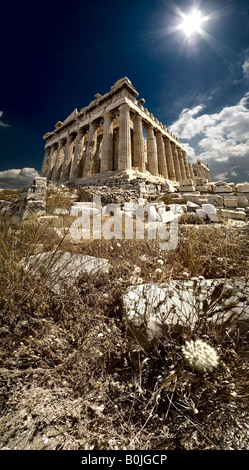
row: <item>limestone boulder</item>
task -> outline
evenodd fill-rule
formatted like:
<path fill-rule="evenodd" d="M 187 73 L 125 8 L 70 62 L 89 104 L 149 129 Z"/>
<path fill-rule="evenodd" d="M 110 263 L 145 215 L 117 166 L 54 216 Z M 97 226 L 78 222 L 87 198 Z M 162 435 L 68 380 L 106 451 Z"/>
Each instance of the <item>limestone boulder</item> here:
<path fill-rule="evenodd" d="M 215 326 L 236 321 L 241 326 L 249 323 L 249 306 L 247 301 L 249 294 L 249 285 L 247 280 L 243 278 L 233 279 L 209 279 L 193 278 L 187 281 L 177 280 L 167 283 L 148 283 L 129 287 L 121 299 L 121 307 L 124 321 L 128 327 L 132 342 L 146 350 L 166 336 L 168 327 L 194 328 L 204 322 L 208 323 L 212 322 Z"/>
<path fill-rule="evenodd" d="M 207 197 L 207 202 L 215 206 L 216 207 L 223 207 L 224 201 L 224 200 L 223 196 L 219 195 L 212 194 L 208 194 Z"/>
<path fill-rule="evenodd" d="M 236 185 L 236 189 L 238 193 L 249 193 L 249 182 L 242 182 L 244 183 L 239 183 Z"/>
<path fill-rule="evenodd" d="M 187 205 L 187 211 L 189 212 L 193 212 L 197 209 L 200 209 L 200 205 L 190 201 L 187 201 L 186 207 Z"/>
<path fill-rule="evenodd" d="M 57 251 L 51 251 L 30 256 L 26 263 L 23 259 L 22 265 L 23 263 L 26 269 L 30 269 L 45 275 L 46 277 L 46 284 L 55 292 L 60 292 L 64 285 L 68 286 L 72 286 L 76 280 L 82 273 L 86 273 L 90 275 L 101 273 L 105 273 L 109 271 L 109 262 L 107 259 L 99 258 L 81 254 L 73 254 L 69 252 L 63 252 L 59 250 Z"/>
<path fill-rule="evenodd" d="M 237 197 L 237 206 L 240 208 L 245 208 L 249 206 L 249 201 L 247 197 L 245 195 L 239 194 Z"/>
<path fill-rule="evenodd" d="M 218 181 L 213 184 L 213 193 L 232 193 L 232 187 L 227 183 L 223 181 Z"/>
<path fill-rule="evenodd" d="M 177 189 L 172 183 L 170 180 L 167 180 L 162 186 L 162 192 L 166 192 L 173 193 L 177 191 Z"/>
<path fill-rule="evenodd" d="M 237 197 L 232 195 L 228 195 L 230 196 L 224 196 L 224 207 L 229 208 L 237 208 L 238 204 Z"/>
<path fill-rule="evenodd" d="M 225 218 L 231 219 L 235 219 L 243 221 L 246 221 L 247 217 L 245 212 L 241 210 L 235 210 L 221 209 L 221 215 Z"/>
<path fill-rule="evenodd" d="M 208 216 L 207 218 L 207 214 L 203 209 L 199 208 L 200 209 L 196 209 L 195 213 L 196 211 L 196 213 L 201 219 L 206 220 L 207 220 Z"/>

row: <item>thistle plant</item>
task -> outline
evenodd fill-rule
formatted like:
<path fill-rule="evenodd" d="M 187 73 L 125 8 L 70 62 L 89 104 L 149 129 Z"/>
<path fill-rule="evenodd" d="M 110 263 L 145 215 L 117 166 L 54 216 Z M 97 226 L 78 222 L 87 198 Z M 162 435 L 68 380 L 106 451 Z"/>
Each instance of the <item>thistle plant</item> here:
<path fill-rule="evenodd" d="M 211 371 L 218 366 L 219 358 L 215 349 L 203 341 L 199 339 L 195 341 L 186 341 L 186 344 L 182 348 L 183 357 L 186 364 L 194 370 L 203 373 Z"/>

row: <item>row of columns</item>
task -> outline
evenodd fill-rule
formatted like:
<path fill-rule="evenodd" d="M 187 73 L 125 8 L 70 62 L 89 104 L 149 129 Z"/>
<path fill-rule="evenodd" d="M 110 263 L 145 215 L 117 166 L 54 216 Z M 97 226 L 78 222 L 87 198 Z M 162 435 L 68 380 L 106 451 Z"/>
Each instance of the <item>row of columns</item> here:
<path fill-rule="evenodd" d="M 99 125 L 99 121 L 90 122 L 88 132 L 83 127 L 76 133 L 69 134 L 66 138 L 59 141 L 46 150 L 40 176 L 45 176 L 49 179 L 56 182 L 64 182 L 70 179 L 86 177 L 95 172 L 103 173 L 117 169 L 121 171 L 136 167 L 143 173 L 146 169 L 154 176 L 162 175 L 166 179 L 181 181 L 187 178 L 191 178 L 191 169 L 185 152 L 161 132 L 154 129 L 153 125 L 143 122 L 142 116 L 135 114 L 133 121 L 133 140 L 131 136 L 131 123 L 130 108 L 128 104 L 122 104 L 119 109 L 119 127 L 117 161 L 117 168 L 112 167 L 115 156 L 113 121 L 115 114 L 111 112 L 104 114 L 103 136 L 100 148 L 98 148 L 97 138 Z M 147 156 L 145 155 L 143 128 L 145 126 L 147 147 Z"/>

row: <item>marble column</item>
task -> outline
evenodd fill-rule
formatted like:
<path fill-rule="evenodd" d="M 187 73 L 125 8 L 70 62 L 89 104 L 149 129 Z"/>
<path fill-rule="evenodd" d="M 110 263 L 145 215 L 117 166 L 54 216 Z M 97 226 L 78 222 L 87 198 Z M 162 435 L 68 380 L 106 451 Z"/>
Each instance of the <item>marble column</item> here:
<path fill-rule="evenodd" d="M 144 147 L 143 130 L 142 117 L 138 114 L 136 114 L 134 119 L 133 122 L 133 166 L 138 168 L 140 172 L 145 172 L 145 162 Z"/>
<path fill-rule="evenodd" d="M 165 147 L 164 144 L 163 136 L 161 132 L 156 132 L 157 153 L 158 161 L 158 171 L 160 176 L 161 174 L 164 178 L 168 179 L 168 173 L 166 161 Z"/>
<path fill-rule="evenodd" d="M 165 149 L 166 160 L 168 172 L 168 176 L 170 180 L 176 180 L 176 177 L 174 163 L 173 159 L 172 150 L 169 138 L 165 137 L 164 139 Z"/>
<path fill-rule="evenodd" d="M 190 174 L 190 178 L 194 180 L 194 175 L 193 170 L 192 163 L 188 162 L 189 170 Z"/>
<path fill-rule="evenodd" d="M 131 141 L 130 118 L 130 107 L 126 104 L 122 104 L 119 109 L 120 110 L 119 127 L 119 139 L 118 162 L 118 170 L 131 169 Z"/>
<path fill-rule="evenodd" d="M 51 178 L 55 162 L 56 159 L 58 142 L 57 142 L 53 144 L 51 148 L 49 157 L 48 164 L 46 168 L 45 176 L 46 176 L 48 180 L 51 180 Z"/>
<path fill-rule="evenodd" d="M 172 153 L 174 164 L 176 179 L 179 182 L 181 182 L 182 179 L 181 172 L 178 155 L 177 148 L 175 143 L 171 142 Z"/>
<path fill-rule="evenodd" d="M 57 182 L 60 180 L 60 177 L 62 165 L 64 154 L 66 141 L 64 140 L 60 140 L 58 144 L 58 146 L 56 158 L 51 178 L 52 181 Z"/>
<path fill-rule="evenodd" d="M 186 176 L 187 180 L 189 178 L 191 178 L 190 171 L 189 172 L 189 167 L 187 159 L 187 154 L 186 152 L 182 150 L 183 159 L 185 168 Z"/>
<path fill-rule="evenodd" d="M 85 134 L 83 129 L 79 129 L 77 135 L 75 145 L 74 157 L 73 158 L 71 173 L 71 179 L 80 178 L 82 174 L 82 161 L 84 145 L 84 140 Z"/>
<path fill-rule="evenodd" d="M 106 113 L 104 116 L 104 125 L 103 134 L 102 149 L 101 153 L 100 170 L 101 173 L 114 170 L 113 169 L 113 114 L 111 113 Z"/>
<path fill-rule="evenodd" d="M 69 134 L 67 138 L 67 141 L 65 151 L 64 158 L 62 166 L 60 181 L 63 182 L 68 181 L 70 177 L 70 171 L 74 145 L 75 141 L 75 134 Z"/>
<path fill-rule="evenodd" d="M 88 138 L 86 153 L 85 164 L 84 163 L 83 177 L 86 177 L 90 175 L 92 171 L 93 159 L 96 151 L 97 143 L 97 133 L 98 123 L 96 122 L 92 122 L 89 127 Z"/>
<path fill-rule="evenodd" d="M 177 148 L 178 158 L 180 166 L 181 175 L 181 179 L 182 181 L 186 179 L 186 174 L 184 162 L 183 155 L 181 150 L 178 146 Z"/>
<path fill-rule="evenodd" d="M 116 171 L 118 170 L 118 157 L 119 139 L 119 130 L 117 127 L 114 131 L 114 147 L 113 164 L 113 170 Z"/>
<path fill-rule="evenodd" d="M 45 153 L 43 161 L 42 166 L 40 173 L 40 176 L 43 177 L 45 176 L 46 170 L 48 163 L 51 149 L 52 148 L 48 147 L 45 149 Z"/>
<path fill-rule="evenodd" d="M 157 152 L 155 139 L 154 130 L 153 126 L 149 125 L 146 127 L 146 131 L 147 151 L 147 169 L 152 175 L 157 176 L 158 176 L 158 169 Z"/>

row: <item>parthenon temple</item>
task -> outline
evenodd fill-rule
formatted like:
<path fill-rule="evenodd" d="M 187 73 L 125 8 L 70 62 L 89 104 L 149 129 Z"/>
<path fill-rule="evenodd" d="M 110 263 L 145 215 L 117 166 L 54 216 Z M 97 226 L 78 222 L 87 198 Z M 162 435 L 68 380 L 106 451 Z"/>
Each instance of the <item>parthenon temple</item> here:
<path fill-rule="evenodd" d="M 45 154 L 40 175 L 58 184 L 76 180 L 84 180 L 95 174 L 101 175 L 110 172 L 122 172 L 128 170 L 134 170 L 140 174 L 146 174 L 156 178 L 181 182 L 189 178 L 194 179 L 193 164 L 188 162 L 186 150 L 175 135 L 153 116 L 144 106 L 145 99 L 137 99 L 138 93 L 129 79 L 126 77 L 119 80 L 112 86 L 110 91 L 104 95 L 96 94 L 95 100 L 78 112 L 76 108 L 63 122 L 58 121 L 53 131 L 45 134 L 43 138 L 45 142 Z M 199 168 L 201 167 L 202 177 L 209 179 L 209 171 L 207 165 L 200 163 L 197 167 L 198 171 L 196 176 L 200 176 Z"/>

